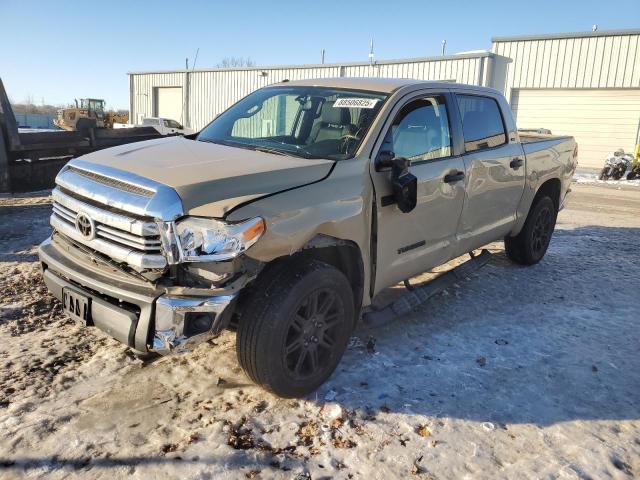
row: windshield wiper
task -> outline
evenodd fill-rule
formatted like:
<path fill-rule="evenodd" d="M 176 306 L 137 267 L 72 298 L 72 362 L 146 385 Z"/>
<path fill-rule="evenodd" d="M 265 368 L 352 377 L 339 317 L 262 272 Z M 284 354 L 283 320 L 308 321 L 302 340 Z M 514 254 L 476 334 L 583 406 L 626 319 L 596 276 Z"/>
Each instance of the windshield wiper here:
<path fill-rule="evenodd" d="M 299 151 L 293 151 L 286 149 L 282 150 L 268 147 L 237 142 L 222 140 L 216 140 L 204 138 L 197 138 L 200 141 L 217 144 L 227 146 L 241 148 L 284 156 L 289 156 L 310 159 L 322 158 L 320 157 L 312 155 L 301 149 L 301 147 L 293 145 Z M 284 145 L 291 145 L 284 142 L 278 142 Z"/>
<path fill-rule="evenodd" d="M 253 150 L 258 151 L 265 153 L 268 153 L 285 156 L 289 155 L 289 152 L 284 152 L 280 150 L 268 148 L 269 147 L 256 146 L 253 146 L 249 147 Z"/>

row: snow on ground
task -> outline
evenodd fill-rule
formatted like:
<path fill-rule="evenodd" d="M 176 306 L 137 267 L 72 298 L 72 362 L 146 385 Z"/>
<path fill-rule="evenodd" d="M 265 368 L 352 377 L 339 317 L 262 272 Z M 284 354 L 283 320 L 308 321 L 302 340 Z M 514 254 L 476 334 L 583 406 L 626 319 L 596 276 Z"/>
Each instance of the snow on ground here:
<path fill-rule="evenodd" d="M 623 186 L 640 187 L 640 179 L 628 180 L 627 181 L 626 176 L 619 180 L 599 180 L 599 171 L 583 170 L 576 172 L 573 177 L 573 182 L 581 184 L 605 185 L 616 186 Z"/>
<path fill-rule="evenodd" d="M 252 385 L 236 363 L 234 334 L 229 332 L 187 354 L 144 363 L 133 358 L 124 347 L 96 330 L 81 328 L 62 316 L 59 304 L 48 295 L 40 279 L 34 245 L 47 235 L 49 208 L 46 197 L 0 198 L 0 432 L 0 478 L 146 479 L 151 478 L 339 478 L 549 478 L 568 479 L 631 478 L 640 474 L 640 336 L 637 294 L 639 277 L 640 200 L 636 190 L 577 184 L 569 207 L 563 211 L 547 257 L 537 266 L 526 268 L 509 264 L 500 244 L 490 245 L 495 255 L 487 266 L 394 324 L 375 329 L 357 328 L 345 357 L 328 383 L 306 400 L 281 400 Z M 398 286 L 384 294 L 390 299 L 401 290 Z"/>

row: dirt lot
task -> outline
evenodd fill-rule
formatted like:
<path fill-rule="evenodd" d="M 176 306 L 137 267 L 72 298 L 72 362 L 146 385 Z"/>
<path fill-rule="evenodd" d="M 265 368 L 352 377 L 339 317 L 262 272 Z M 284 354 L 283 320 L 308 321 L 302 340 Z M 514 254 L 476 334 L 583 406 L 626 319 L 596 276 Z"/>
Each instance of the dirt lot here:
<path fill-rule="evenodd" d="M 48 235 L 49 206 L 47 197 L 0 198 L 0 372 L 0 478 L 63 478 L 289 478 L 631 478 L 640 474 L 640 317 L 638 313 L 640 214 L 640 188 L 604 185 L 575 183 L 572 203 L 560 214 L 558 228 L 544 262 L 526 269 L 508 263 L 499 244 L 491 246 L 495 254 L 487 266 L 396 323 L 376 329 L 358 328 L 338 370 L 323 388 L 306 400 L 281 400 L 252 385 L 236 365 L 233 333 L 227 333 L 189 353 L 145 364 L 133 358 L 124 347 L 95 330 L 81 328 L 61 315 L 60 305 L 45 292 L 36 261 L 35 244 Z"/>

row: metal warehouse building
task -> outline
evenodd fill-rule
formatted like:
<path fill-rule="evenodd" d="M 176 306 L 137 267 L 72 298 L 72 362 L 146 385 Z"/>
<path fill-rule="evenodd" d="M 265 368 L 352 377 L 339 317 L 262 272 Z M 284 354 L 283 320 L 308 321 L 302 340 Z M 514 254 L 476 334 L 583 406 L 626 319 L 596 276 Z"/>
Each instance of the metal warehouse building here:
<path fill-rule="evenodd" d="M 638 141 L 640 125 L 640 30 L 628 30 L 501 38 L 493 38 L 493 52 L 512 59 L 507 68 L 504 92 L 511 105 L 520 128 L 548 128 L 555 134 L 574 135 L 579 145 L 579 161 L 582 166 L 601 167 L 606 154 L 621 147 L 630 152 Z"/>
<path fill-rule="evenodd" d="M 566 34 L 494 38 L 492 51 L 445 56 L 370 63 L 353 63 L 220 69 L 209 69 L 130 73 L 130 118 L 137 122 L 148 116 L 172 118 L 196 130 L 202 128 L 218 114 L 247 94 L 261 87 L 285 80 L 327 77 L 397 77 L 449 81 L 493 87 L 504 92 L 511 104 L 520 128 L 548 128 L 555 134 L 574 135 L 580 145 L 580 164 L 587 167 L 601 167 L 605 154 L 618 148 L 631 150 L 638 141 L 640 126 L 640 30 L 625 30 Z"/>

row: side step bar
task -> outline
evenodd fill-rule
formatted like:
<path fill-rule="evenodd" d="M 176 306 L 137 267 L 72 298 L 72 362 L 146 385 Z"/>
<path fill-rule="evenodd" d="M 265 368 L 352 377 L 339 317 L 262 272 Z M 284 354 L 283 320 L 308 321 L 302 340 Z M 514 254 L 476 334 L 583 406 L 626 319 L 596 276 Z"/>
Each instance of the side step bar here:
<path fill-rule="evenodd" d="M 364 324 L 370 327 L 375 327 L 387 324 L 398 317 L 409 313 L 435 295 L 441 292 L 455 283 L 465 278 L 471 273 L 477 270 L 488 263 L 492 255 L 489 251 L 483 250 L 477 257 L 470 253 L 471 259 L 451 270 L 440 275 L 434 279 L 421 285 L 413 287 L 405 280 L 405 285 L 408 291 L 402 296 L 380 310 L 370 311 L 363 315 L 363 320 Z"/>

